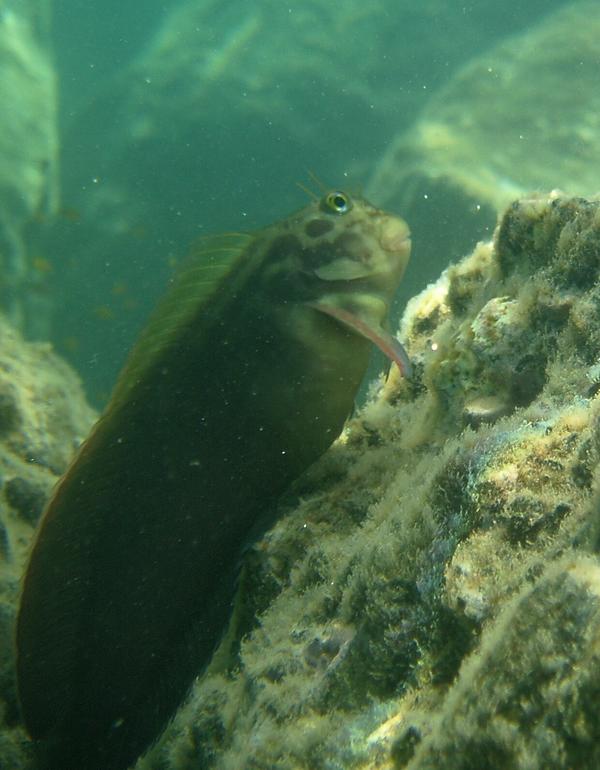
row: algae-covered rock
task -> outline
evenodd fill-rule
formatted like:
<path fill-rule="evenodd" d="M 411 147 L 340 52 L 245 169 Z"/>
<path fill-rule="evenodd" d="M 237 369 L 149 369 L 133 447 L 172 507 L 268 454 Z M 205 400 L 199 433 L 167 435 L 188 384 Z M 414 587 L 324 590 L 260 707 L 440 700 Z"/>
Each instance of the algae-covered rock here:
<path fill-rule="evenodd" d="M 31 767 L 30 744 L 20 724 L 14 684 L 14 624 L 18 591 L 26 557 L 36 524 L 46 500 L 58 477 L 64 470 L 93 422 L 94 414 L 85 401 L 79 380 L 72 370 L 53 352 L 48 344 L 27 344 L 4 319 L 0 318 L 0 687 L 0 768 L 19 770 Z"/>
<path fill-rule="evenodd" d="M 414 379 L 404 382 L 392 371 L 327 455 L 298 484 L 281 508 L 279 521 L 248 555 L 233 627 L 210 668 L 156 748 L 140 764 L 140 768 L 192 770 L 203 768 L 404 768 L 590 768 L 597 767 L 600 614 L 599 505 L 600 402 L 599 398 L 600 203 L 551 196 L 522 200 L 508 208 L 491 243 L 483 244 L 409 304 L 400 330 L 414 362 Z"/>
<path fill-rule="evenodd" d="M 568 5 L 514 36 L 492 46 L 466 64 L 447 84 L 435 93 L 412 128 L 400 130 L 370 182 L 368 192 L 389 206 L 399 208 L 411 223 L 425 279 L 430 281 L 447 263 L 469 251 L 478 239 L 489 237 L 497 215 L 510 201 L 536 191 L 558 188 L 572 195 L 593 195 L 600 190 L 596 163 L 600 150 L 600 91 L 598 87 L 597 41 L 600 35 L 600 6 L 593 0 L 579 0 Z"/>
<path fill-rule="evenodd" d="M 523 589 L 483 634 L 478 652 L 465 663 L 441 710 L 429 726 L 430 732 L 407 767 L 411 770 L 450 767 L 462 770 L 469 768 L 521 768 L 531 770 L 549 768 L 595 768 L 600 761 L 597 705 L 600 692 L 600 565 L 597 558 L 570 555 L 553 563 L 536 579 L 525 581 Z"/>

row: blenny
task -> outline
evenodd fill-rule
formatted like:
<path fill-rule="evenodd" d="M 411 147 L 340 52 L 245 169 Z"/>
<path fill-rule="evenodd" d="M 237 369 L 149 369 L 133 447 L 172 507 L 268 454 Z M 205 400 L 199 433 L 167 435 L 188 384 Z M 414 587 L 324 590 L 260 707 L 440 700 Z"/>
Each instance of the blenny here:
<path fill-rule="evenodd" d="M 410 252 L 409 227 L 401 220 L 335 190 L 287 218 L 255 234 L 222 235 L 208 240 L 199 255 L 180 273 L 135 346 L 103 414 L 55 490 L 40 523 L 25 576 L 17 625 L 17 681 L 23 718 L 46 770 L 124 770 L 155 740 L 213 654 L 230 616 L 240 554 L 257 520 L 340 433 L 368 364 L 372 341 L 405 370 L 409 364 L 400 344 L 383 328 L 392 297 L 400 281 Z"/>

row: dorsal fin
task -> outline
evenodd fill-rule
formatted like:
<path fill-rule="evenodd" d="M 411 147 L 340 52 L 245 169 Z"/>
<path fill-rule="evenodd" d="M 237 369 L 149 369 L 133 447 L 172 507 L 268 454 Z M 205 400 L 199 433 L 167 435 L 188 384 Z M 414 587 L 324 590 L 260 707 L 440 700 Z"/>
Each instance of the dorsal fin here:
<path fill-rule="evenodd" d="M 214 295 L 217 290 L 231 275 L 238 265 L 241 256 L 256 236 L 245 233 L 229 233 L 206 237 L 171 280 L 172 284 L 166 295 L 152 314 L 130 354 L 113 391 L 110 406 L 115 407 L 123 403 L 133 387 L 156 360 L 156 356 L 176 340 L 180 331 Z"/>

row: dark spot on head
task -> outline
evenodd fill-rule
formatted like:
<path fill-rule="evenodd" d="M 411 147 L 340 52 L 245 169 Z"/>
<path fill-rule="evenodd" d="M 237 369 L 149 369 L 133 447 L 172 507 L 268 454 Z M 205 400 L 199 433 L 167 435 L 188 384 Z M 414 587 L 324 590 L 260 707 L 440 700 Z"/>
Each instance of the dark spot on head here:
<path fill-rule="evenodd" d="M 305 227 L 305 231 L 308 236 L 316 238 L 323 235 L 332 230 L 334 224 L 330 221 L 321 219 L 316 219 L 308 222 Z"/>

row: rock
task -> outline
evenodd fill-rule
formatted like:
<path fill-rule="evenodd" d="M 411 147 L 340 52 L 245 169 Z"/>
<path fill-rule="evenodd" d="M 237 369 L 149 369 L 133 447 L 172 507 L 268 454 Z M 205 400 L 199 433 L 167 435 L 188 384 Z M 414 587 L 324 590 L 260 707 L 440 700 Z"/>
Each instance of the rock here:
<path fill-rule="evenodd" d="M 26 343 L 4 318 L 0 318 L 0 479 L 3 489 L 0 498 L 0 766 L 16 770 L 30 769 L 32 757 L 30 744 L 21 726 L 14 684 L 14 624 L 19 586 L 34 528 L 45 502 L 57 480 L 74 454 L 80 440 L 86 435 L 96 416 L 85 401 L 79 379 L 66 363 L 55 355 L 48 344 Z"/>
<path fill-rule="evenodd" d="M 28 469 L 34 466 L 44 468 L 55 476 L 63 472 L 75 449 L 86 435 L 93 420 L 93 412 L 85 401 L 79 379 L 68 365 L 54 353 L 49 343 L 26 344 L 18 333 L 0 316 L 0 446 L 4 445 L 25 468 L 25 472 L 17 474 L 23 478 L 28 478 Z"/>
<path fill-rule="evenodd" d="M 600 400 L 591 388 L 600 354 L 599 290 L 600 254 L 600 203 L 554 196 L 522 200 L 507 209 L 492 243 L 482 244 L 409 304 L 400 329 L 416 370 L 412 382 L 390 374 L 330 451 L 296 486 L 278 521 L 249 554 L 233 626 L 210 669 L 155 749 L 139 764 L 140 770 L 175 769 L 370 767 L 442 770 L 449 768 L 595 768 L 597 763 L 600 603 L 600 470 Z M 494 413 L 493 419 L 465 422 L 465 412 L 479 402 Z"/>
<path fill-rule="evenodd" d="M 537 580 L 525 583 L 523 589 L 505 608 L 482 636 L 479 650 L 462 667 L 456 684 L 451 688 L 440 712 L 428 727 L 428 733 L 406 767 L 410 770 L 452 767 L 461 770 L 475 767 L 492 770 L 499 768 L 524 768 L 539 770 L 550 767 L 592 769 L 598 766 L 600 751 L 597 741 L 597 695 L 600 684 L 598 652 L 600 643 L 600 565 L 596 557 L 570 555 L 550 565 Z"/>

